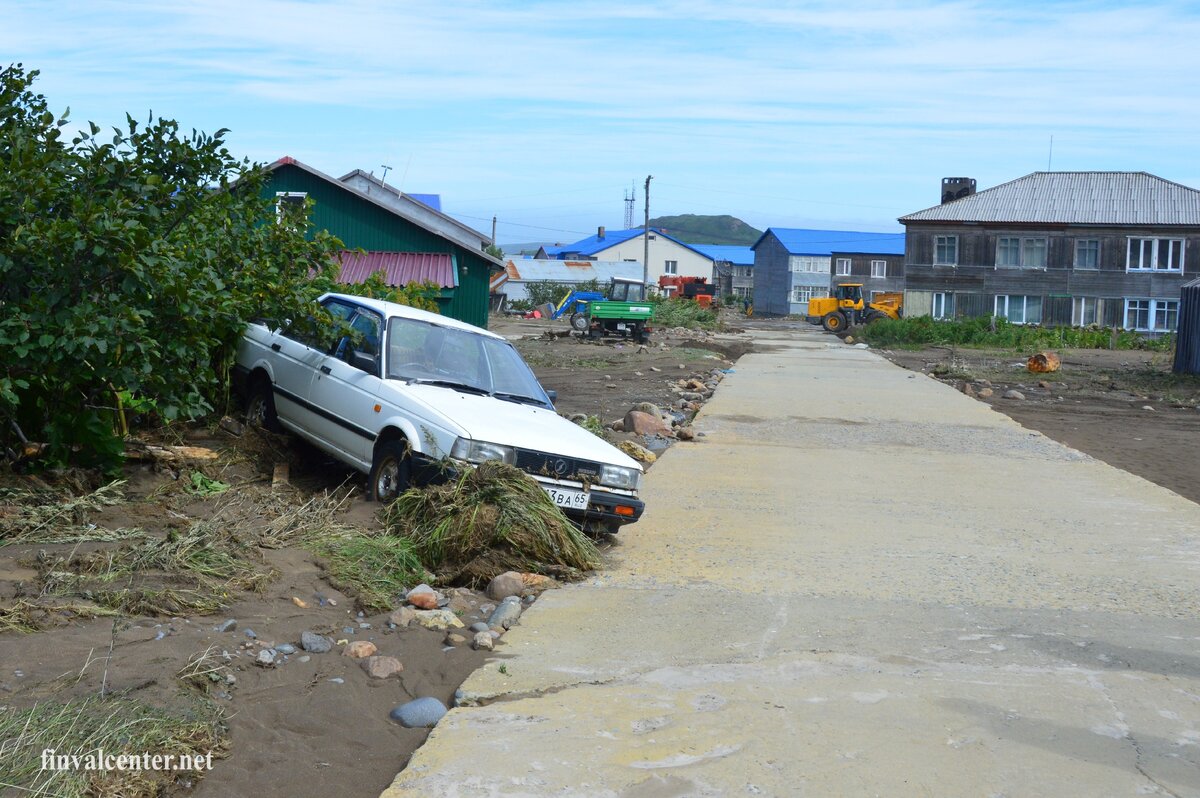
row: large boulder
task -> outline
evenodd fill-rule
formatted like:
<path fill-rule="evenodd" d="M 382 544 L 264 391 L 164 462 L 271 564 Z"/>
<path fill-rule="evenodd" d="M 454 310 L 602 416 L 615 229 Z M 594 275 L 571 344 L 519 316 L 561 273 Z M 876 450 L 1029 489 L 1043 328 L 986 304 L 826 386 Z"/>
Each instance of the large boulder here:
<path fill-rule="evenodd" d="M 670 428 L 663 420 L 660 415 L 653 415 L 637 410 L 631 410 L 625 415 L 623 427 L 624 431 L 644 435 L 666 435 L 670 434 Z"/>

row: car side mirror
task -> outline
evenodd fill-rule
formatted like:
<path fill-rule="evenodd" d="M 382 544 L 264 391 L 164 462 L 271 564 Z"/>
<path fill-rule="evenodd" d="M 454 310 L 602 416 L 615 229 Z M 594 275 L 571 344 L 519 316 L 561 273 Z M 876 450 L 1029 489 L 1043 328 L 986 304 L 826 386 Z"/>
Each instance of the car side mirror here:
<path fill-rule="evenodd" d="M 553 405 L 557 400 L 557 391 L 553 390 L 546 390 L 545 392 L 548 398 Z"/>

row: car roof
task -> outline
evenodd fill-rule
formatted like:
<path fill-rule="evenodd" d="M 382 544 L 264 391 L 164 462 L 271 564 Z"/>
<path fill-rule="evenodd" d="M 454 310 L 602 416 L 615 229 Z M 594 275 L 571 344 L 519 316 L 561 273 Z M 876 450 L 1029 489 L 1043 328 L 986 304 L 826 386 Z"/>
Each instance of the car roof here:
<path fill-rule="evenodd" d="M 500 335 L 468 323 L 435 313 L 400 304 L 366 297 L 336 293 L 327 293 L 319 297 L 319 301 L 334 298 L 375 311 L 386 318 L 395 317 L 408 318 L 441 326 L 459 329 L 495 338 L 504 339 Z"/>

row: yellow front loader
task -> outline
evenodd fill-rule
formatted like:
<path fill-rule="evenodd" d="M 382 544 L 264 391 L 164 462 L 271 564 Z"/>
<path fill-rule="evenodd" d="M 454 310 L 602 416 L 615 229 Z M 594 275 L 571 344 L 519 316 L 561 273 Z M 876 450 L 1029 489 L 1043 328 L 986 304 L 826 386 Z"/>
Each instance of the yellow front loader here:
<path fill-rule="evenodd" d="M 902 315 L 903 294 L 899 292 L 882 293 L 869 303 L 864 302 L 862 283 L 845 283 L 837 285 L 833 297 L 810 298 L 806 318 L 809 323 L 822 325 L 826 331 L 837 333 L 857 324 L 869 324 L 881 318 L 899 319 Z"/>

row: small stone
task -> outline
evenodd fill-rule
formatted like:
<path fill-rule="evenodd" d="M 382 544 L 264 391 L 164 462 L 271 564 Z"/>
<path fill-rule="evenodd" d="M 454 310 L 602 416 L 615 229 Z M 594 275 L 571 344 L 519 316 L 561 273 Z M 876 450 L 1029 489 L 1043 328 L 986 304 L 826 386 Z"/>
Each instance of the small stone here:
<path fill-rule="evenodd" d="M 446 635 L 444 641 L 445 645 L 457 647 L 466 643 L 467 639 L 463 636 L 458 634 L 451 633 Z"/>
<path fill-rule="evenodd" d="M 245 629 L 245 636 L 253 640 L 257 638 L 257 634 L 251 629 Z"/>
<path fill-rule="evenodd" d="M 302 663 L 310 662 L 311 658 L 308 654 L 298 657 L 298 661 Z"/>
<path fill-rule="evenodd" d="M 474 633 L 486 632 L 490 630 L 487 624 L 483 622 L 477 622 L 472 624 L 469 628 L 470 631 Z"/>
<path fill-rule="evenodd" d="M 359 659 L 369 657 L 373 655 L 377 652 L 377 648 L 373 642 L 361 640 L 357 640 L 347 645 L 341 655 Z"/>
<path fill-rule="evenodd" d="M 469 598 L 465 595 L 455 595 L 450 598 L 446 608 L 458 615 L 464 615 L 474 610 L 477 603 L 473 598 Z"/>
<path fill-rule="evenodd" d="M 485 630 L 476 633 L 473 638 L 472 643 L 472 647 L 476 650 L 485 650 L 490 651 L 494 650 L 495 641 L 490 632 Z"/>
<path fill-rule="evenodd" d="M 1152 406 L 1148 405 L 1144 405 L 1141 409 L 1147 411 L 1153 411 L 1156 409 Z"/>
<path fill-rule="evenodd" d="M 680 441 L 689 441 L 695 439 L 695 431 L 690 427 L 679 427 L 676 431 L 676 435 Z"/>
<path fill-rule="evenodd" d="M 649 371 L 656 372 L 661 372 L 661 368 L 655 366 L 651 366 Z"/>
<path fill-rule="evenodd" d="M 684 370 L 687 368 L 685 364 L 678 364 L 677 367 L 680 370 Z"/>
<path fill-rule="evenodd" d="M 977 395 L 981 398 L 989 398 L 993 396 L 994 392 L 992 388 L 988 387 L 984 387 L 978 391 Z"/>
<path fill-rule="evenodd" d="M 275 663 L 275 652 L 270 649 L 265 649 L 259 652 L 255 660 L 255 664 L 265 668 L 273 667 Z"/>
<path fill-rule="evenodd" d="M 389 714 L 390 718 L 406 728 L 426 728 L 435 726 L 448 711 L 444 704 L 438 699 L 431 697 L 422 697 L 395 707 Z"/>
<path fill-rule="evenodd" d="M 296 653 L 296 649 L 295 646 L 289 643 L 284 643 L 275 647 L 276 651 L 285 655 L 290 655 Z"/>
<path fill-rule="evenodd" d="M 301 646 L 306 652 L 319 654 L 331 651 L 334 642 L 329 638 L 309 631 L 304 631 L 301 636 Z"/>
<path fill-rule="evenodd" d="M 632 441 L 621 441 L 618 445 L 619 449 L 634 459 L 647 464 L 651 464 L 655 462 L 657 458 L 655 454 L 644 447 Z"/>
<path fill-rule="evenodd" d="M 961 387 L 961 392 L 965 395 L 969 397 L 976 397 L 976 392 L 972 385 L 964 382 Z"/>
<path fill-rule="evenodd" d="M 450 628 L 461 628 L 465 626 L 462 622 L 452 611 L 442 609 L 417 611 L 415 619 L 419 625 L 432 630 L 440 631 Z"/>
<path fill-rule="evenodd" d="M 342 627 L 342 633 L 348 635 L 353 635 L 355 632 L 355 627 Z"/>
<path fill-rule="evenodd" d="M 509 571 L 500 574 L 493 578 L 487 587 L 486 594 L 494 600 L 501 600 L 509 596 L 521 594 L 526 587 L 519 572 Z"/>
<path fill-rule="evenodd" d="M 520 576 L 525 588 L 523 595 L 528 599 L 538 595 L 549 589 L 556 589 L 561 587 L 560 583 L 550 577 L 544 575 L 532 573 L 521 573 Z"/>
<path fill-rule="evenodd" d="M 624 419 L 618 419 L 613 421 L 608 425 L 611 430 L 618 432 L 624 431 Z"/>
<path fill-rule="evenodd" d="M 390 656 L 369 656 L 362 663 L 362 667 L 369 677 L 377 679 L 386 679 L 399 674 L 404 670 L 403 665 L 397 658 Z"/>
<path fill-rule="evenodd" d="M 214 627 L 214 631 L 224 633 L 234 631 L 237 629 L 238 623 L 236 619 L 231 618 L 226 620 L 216 627 Z"/>
<path fill-rule="evenodd" d="M 415 620 L 416 616 L 416 611 L 409 607 L 403 607 L 392 612 L 389 616 L 389 623 L 393 624 L 398 627 L 407 627 L 411 621 Z"/>
<path fill-rule="evenodd" d="M 517 622 L 521 614 L 521 607 L 519 599 L 514 602 L 504 602 L 492 613 L 487 622 L 490 629 L 508 629 Z"/>
<path fill-rule="evenodd" d="M 1038 387 L 1047 390 L 1051 390 L 1053 386 L 1050 382 L 1042 380 L 1038 382 Z"/>
<path fill-rule="evenodd" d="M 367 630 L 371 629 L 371 624 L 366 622 L 359 623 L 359 628 L 363 630 Z"/>
<path fill-rule="evenodd" d="M 329 682 L 336 684 L 344 684 L 344 679 L 341 677 L 334 677 L 327 680 Z"/>
<path fill-rule="evenodd" d="M 406 598 L 409 604 L 422 610 L 430 610 L 437 609 L 439 602 L 439 598 L 436 593 L 430 592 L 422 592 L 420 593 L 411 594 Z"/>
<path fill-rule="evenodd" d="M 1013 400 L 1024 400 L 1026 397 L 1021 392 L 1014 389 L 1010 389 L 1003 394 L 1001 398 Z"/>
<path fill-rule="evenodd" d="M 294 596 L 290 598 L 294 605 L 302 609 L 307 609 L 309 605 L 304 601 L 298 597 Z"/>
<path fill-rule="evenodd" d="M 604 386 L 608 389 L 615 389 L 619 387 L 617 384 L 613 383 L 608 383 Z"/>

